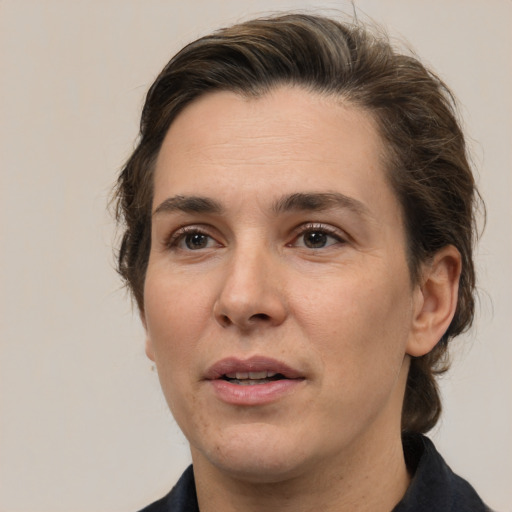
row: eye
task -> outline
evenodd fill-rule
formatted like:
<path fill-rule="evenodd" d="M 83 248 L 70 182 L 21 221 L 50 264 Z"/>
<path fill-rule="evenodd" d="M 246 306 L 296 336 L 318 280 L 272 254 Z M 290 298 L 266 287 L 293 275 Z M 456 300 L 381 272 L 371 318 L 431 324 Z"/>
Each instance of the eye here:
<path fill-rule="evenodd" d="M 220 244 L 212 237 L 206 233 L 193 227 L 184 227 L 173 234 L 167 244 L 170 249 L 177 249 L 185 251 L 195 251 L 203 249 L 207 249 L 220 246 Z"/>
<path fill-rule="evenodd" d="M 332 228 L 325 226 L 304 226 L 298 235 L 290 245 L 296 247 L 302 247 L 310 249 L 320 249 L 345 242 L 341 235 L 337 233 L 337 231 Z"/>
<path fill-rule="evenodd" d="M 209 236 L 202 233 L 190 233 L 192 234 L 187 234 L 183 237 L 182 242 L 188 249 L 193 250 L 208 248 L 212 244 L 213 240 Z"/>

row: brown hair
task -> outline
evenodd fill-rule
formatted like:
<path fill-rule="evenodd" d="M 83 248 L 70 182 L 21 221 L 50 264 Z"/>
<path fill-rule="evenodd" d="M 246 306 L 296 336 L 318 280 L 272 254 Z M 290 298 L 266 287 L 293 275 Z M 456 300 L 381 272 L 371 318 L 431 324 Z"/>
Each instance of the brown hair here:
<path fill-rule="evenodd" d="M 411 360 L 402 415 L 402 428 L 407 431 L 426 432 L 434 426 L 442 410 L 435 375 L 447 370 L 447 346 L 450 339 L 467 329 L 473 321 L 475 277 L 472 253 L 475 230 L 474 212 L 478 194 L 467 158 L 464 137 L 456 118 L 453 96 L 443 82 L 415 58 L 395 51 L 385 36 L 375 35 L 360 25 L 345 24 L 319 16 L 288 14 L 273 18 L 253 20 L 221 30 L 187 45 L 167 64 L 149 90 L 142 113 L 138 145 L 120 174 L 116 189 L 118 221 L 123 222 L 125 228 L 119 252 L 119 271 L 132 291 L 141 312 L 144 308 L 143 289 L 150 248 L 153 168 L 163 140 L 172 122 L 181 110 L 201 95 L 216 90 L 228 90 L 244 95 L 259 96 L 280 84 L 296 85 L 311 91 L 334 95 L 373 113 L 385 144 L 389 177 L 403 210 L 408 242 L 408 258 L 412 280 L 417 280 L 420 266 L 444 246 L 453 244 L 462 256 L 462 269 L 456 313 L 446 333 L 429 354 Z"/>

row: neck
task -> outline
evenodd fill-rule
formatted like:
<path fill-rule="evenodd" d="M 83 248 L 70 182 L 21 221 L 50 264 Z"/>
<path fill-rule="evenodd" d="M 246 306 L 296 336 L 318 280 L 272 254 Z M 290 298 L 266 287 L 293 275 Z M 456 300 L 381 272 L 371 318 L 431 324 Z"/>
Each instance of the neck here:
<path fill-rule="evenodd" d="M 199 506 L 201 512 L 214 512 L 220 510 L 224 512 L 257 512 L 271 510 L 302 512 L 321 510 L 325 512 L 390 512 L 403 496 L 410 481 L 404 459 L 399 431 L 395 436 L 384 439 L 365 439 L 348 453 L 344 452 L 342 457 L 334 456 L 329 460 L 324 459 L 308 468 L 299 475 L 272 483 L 257 483 L 244 481 L 217 469 L 193 452 L 194 469 Z"/>

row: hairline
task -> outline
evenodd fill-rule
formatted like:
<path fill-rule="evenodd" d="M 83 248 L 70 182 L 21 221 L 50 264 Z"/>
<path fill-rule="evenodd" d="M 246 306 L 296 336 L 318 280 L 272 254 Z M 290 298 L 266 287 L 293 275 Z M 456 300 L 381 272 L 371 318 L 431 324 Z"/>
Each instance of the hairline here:
<path fill-rule="evenodd" d="M 254 87 L 242 88 L 238 86 L 230 86 L 226 84 L 208 87 L 184 101 L 175 112 L 166 128 L 158 148 L 151 157 L 151 162 L 148 169 L 151 175 L 150 186 L 150 196 L 148 200 L 149 218 L 151 219 L 153 215 L 154 188 L 157 165 L 164 141 L 173 125 L 186 108 L 205 97 L 224 92 L 230 92 L 248 100 L 256 100 L 265 97 L 281 87 L 297 88 L 307 93 L 329 99 L 346 107 L 355 109 L 368 115 L 373 124 L 379 139 L 378 156 L 385 178 L 398 204 L 400 210 L 401 226 L 405 236 L 406 248 L 406 257 L 412 286 L 418 282 L 421 263 L 428 262 L 427 258 L 420 260 L 414 253 L 412 245 L 412 238 L 407 225 L 405 214 L 405 209 L 396 178 L 399 156 L 392 144 L 385 144 L 386 140 L 382 120 L 377 108 L 372 108 L 353 99 L 350 92 L 337 91 L 332 88 L 328 89 L 313 83 L 300 82 L 293 79 L 281 79 L 269 84 L 258 84 Z M 150 245 L 148 248 L 147 261 L 149 260 Z M 147 263 L 144 275 L 144 281 L 147 268 Z"/>

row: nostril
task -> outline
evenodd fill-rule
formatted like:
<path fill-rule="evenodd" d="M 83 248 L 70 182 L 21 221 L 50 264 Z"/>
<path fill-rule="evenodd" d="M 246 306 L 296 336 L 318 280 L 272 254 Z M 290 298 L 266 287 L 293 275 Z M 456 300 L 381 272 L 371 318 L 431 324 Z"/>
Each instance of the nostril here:
<path fill-rule="evenodd" d="M 262 313 L 258 314 L 255 314 L 251 316 L 249 320 L 261 320 L 266 321 L 270 320 L 270 316 L 266 314 Z"/>
<path fill-rule="evenodd" d="M 223 326 L 226 327 L 230 326 L 233 323 L 230 318 L 226 315 L 221 315 L 220 317 L 220 321 Z"/>

